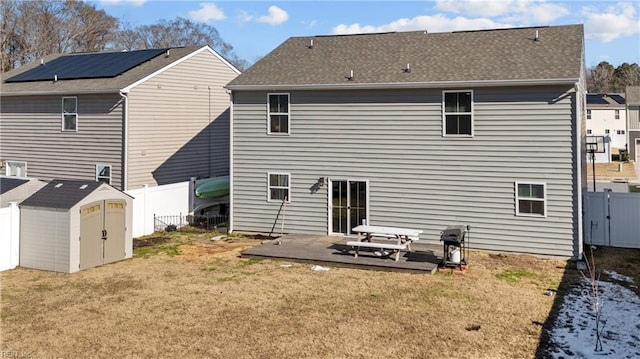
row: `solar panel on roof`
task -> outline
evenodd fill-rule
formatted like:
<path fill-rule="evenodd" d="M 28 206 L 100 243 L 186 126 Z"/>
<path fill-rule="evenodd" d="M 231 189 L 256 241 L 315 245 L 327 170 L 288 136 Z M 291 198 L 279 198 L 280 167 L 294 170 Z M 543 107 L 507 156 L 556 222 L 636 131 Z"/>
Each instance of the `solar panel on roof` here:
<path fill-rule="evenodd" d="M 625 104 L 625 98 L 623 96 L 619 95 L 610 95 L 609 97 L 615 101 L 619 104 Z"/>
<path fill-rule="evenodd" d="M 602 94 L 587 94 L 587 104 L 609 104 L 604 98 Z"/>
<path fill-rule="evenodd" d="M 12 77 L 6 80 L 6 82 L 20 82 L 52 80 L 57 77 L 58 80 L 82 79 L 97 78 L 107 78 L 114 77 L 157 56 L 166 51 L 165 49 L 153 49 L 149 50 L 141 50 L 125 52 L 98 53 L 71 55 L 67 55 L 59 57 L 51 61 Z"/>

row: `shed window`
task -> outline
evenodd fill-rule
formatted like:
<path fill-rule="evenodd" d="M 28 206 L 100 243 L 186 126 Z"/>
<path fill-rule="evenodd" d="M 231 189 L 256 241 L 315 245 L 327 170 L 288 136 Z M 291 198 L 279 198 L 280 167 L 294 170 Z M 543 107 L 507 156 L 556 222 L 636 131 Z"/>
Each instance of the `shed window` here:
<path fill-rule="evenodd" d="M 546 217 L 546 185 L 543 183 L 532 183 L 516 182 L 516 215 Z"/>
<path fill-rule="evenodd" d="M 111 165 L 103 164 L 97 164 L 96 167 L 96 180 L 102 182 L 104 182 L 108 184 L 111 184 Z"/>
<path fill-rule="evenodd" d="M 27 177 L 27 162 L 21 161 L 7 161 L 6 164 L 6 173 L 5 171 L 6 176 L 19 177 Z"/>
<path fill-rule="evenodd" d="M 77 101 L 77 97 L 62 97 L 62 131 L 77 131 L 78 127 Z"/>
<path fill-rule="evenodd" d="M 289 109 L 289 93 L 270 93 L 268 96 L 268 134 L 289 134 L 289 120 L 290 116 Z"/>
<path fill-rule="evenodd" d="M 465 91 L 443 91 L 443 134 L 446 136 L 461 136 L 468 137 L 473 135 L 473 92 L 469 90 Z"/>
<path fill-rule="evenodd" d="M 268 201 L 283 201 L 290 202 L 290 175 L 285 173 L 268 173 Z"/>

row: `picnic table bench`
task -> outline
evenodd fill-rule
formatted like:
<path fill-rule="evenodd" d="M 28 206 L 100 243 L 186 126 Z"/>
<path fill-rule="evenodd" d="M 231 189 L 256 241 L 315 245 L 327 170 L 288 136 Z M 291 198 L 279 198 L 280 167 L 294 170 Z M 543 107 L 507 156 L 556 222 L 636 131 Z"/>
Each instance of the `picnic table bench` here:
<path fill-rule="evenodd" d="M 395 261 L 399 260 L 400 251 L 407 249 L 411 252 L 411 242 L 419 239 L 419 235 L 424 231 L 414 229 L 391 227 L 380 226 L 358 225 L 351 230 L 358 233 L 358 241 L 348 241 L 345 245 L 355 248 L 355 252 L 354 257 L 357 258 L 361 247 L 374 248 L 383 250 L 387 249 L 395 252 Z M 385 241 L 387 242 L 373 242 L 372 239 L 376 237 L 380 237 L 388 239 L 396 239 L 395 242 Z"/>

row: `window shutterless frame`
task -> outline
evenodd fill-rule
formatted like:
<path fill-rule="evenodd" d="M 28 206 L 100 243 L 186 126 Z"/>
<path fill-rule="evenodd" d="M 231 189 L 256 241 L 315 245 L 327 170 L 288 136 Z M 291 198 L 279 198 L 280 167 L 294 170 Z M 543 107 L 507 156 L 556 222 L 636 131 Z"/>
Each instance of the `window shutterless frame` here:
<path fill-rule="evenodd" d="M 286 195 L 286 203 L 291 203 L 291 177 L 290 173 L 278 172 L 267 172 L 267 202 L 276 202 L 281 203 Z"/>
<path fill-rule="evenodd" d="M 272 135 L 290 135 L 290 93 L 267 93 L 267 134 Z"/>
<path fill-rule="evenodd" d="M 96 181 L 104 182 L 108 184 L 111 184 L 111 169 L 112 169 L 111 165 L 107 164 L 96 164 Z"/>
<path fill-rule="evenodd" d="M 5 172 L 6 176 L 8 176 L 26 178 L 27 176 L 27 162 L 23 161 L 13 161 L 9 160 L 5 162 L 6 168 Z"/>
<path fill-rule="evenodd" d="M 61 122 L 61 131 L 66 132 L 77 132 L 78 128 L 78 117 L 77 108 L 78 102 L 77 97 L 62 97 Z"/>
<path fill-rule="evenodd" d="M 522 181 L 517 181 L 515 184 L 515 216 L 536 217 L 547 217 L 547 186 L 545 182 Z"/>
<path fill-rule="evenodd" d="M 442 137 L 457 137 L 468 138 L 474 136 L 474 117 L 473 113 L 474 107 L 474 95 L 473 90 L 442 90 Z"/>

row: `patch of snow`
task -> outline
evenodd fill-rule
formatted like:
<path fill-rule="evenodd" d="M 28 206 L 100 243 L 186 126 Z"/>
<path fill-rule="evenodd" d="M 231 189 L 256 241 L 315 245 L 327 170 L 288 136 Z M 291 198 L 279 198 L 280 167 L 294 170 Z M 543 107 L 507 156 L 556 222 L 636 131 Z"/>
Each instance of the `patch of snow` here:
<path fill-rule="evenodd" d="M 556 345 L 556 350 L 552 354 L 553 358 L 600 358 L 604 356 L 615 358 L 640 358 L 640 298 L 633 292 L 615 283 L 598 281 L 599 291 L 599 300 L 601 307 L 600 328 L 604 328 L 601 337 L 602 351 L 596 352 L 595 315 L 593 311 L 590 283 L 586 279 L 570 293 L 565 296 L 557 319 L 551 332 L 551 341 Z"/>
<path fill-rule="evenodd" d="M 614 280 L 627 282 L 630 283 L 634 283 L 634 279 L 630 277 L 620 274 L 614 271 L 603 270 L 604 273 Z"/>

